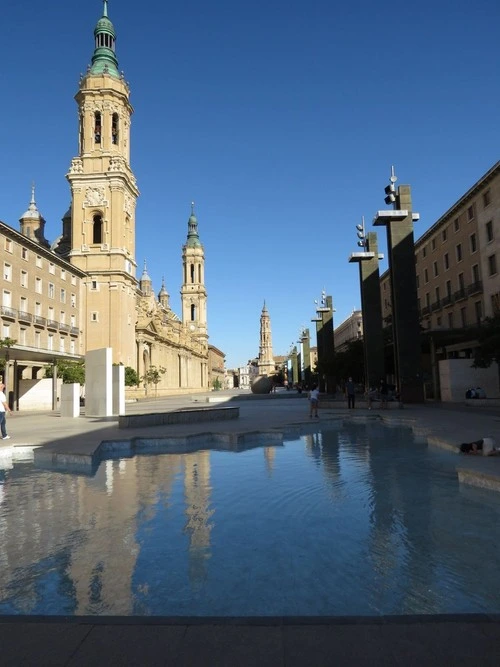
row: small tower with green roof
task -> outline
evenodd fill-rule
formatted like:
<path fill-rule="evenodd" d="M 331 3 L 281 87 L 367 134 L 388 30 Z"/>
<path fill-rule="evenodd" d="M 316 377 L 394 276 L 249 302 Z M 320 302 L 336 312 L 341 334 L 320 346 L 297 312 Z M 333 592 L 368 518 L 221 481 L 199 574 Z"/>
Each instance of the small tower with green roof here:
<path fill-rule="evenodd" d="M 208 346 L 207 317 L 207 295 L 205 286 L 204 263 L 204 249 L 198 234 L 198 222 L 194 212 L 194 201 L 191 205 L 191 214 L 188 220 L 188 230 L 187 239 L 182 251 L 183 271 L 183 283 L 181 289 L 182 315 L 182 321 L 188 332 L 199 339 L 204 346 Z"/>

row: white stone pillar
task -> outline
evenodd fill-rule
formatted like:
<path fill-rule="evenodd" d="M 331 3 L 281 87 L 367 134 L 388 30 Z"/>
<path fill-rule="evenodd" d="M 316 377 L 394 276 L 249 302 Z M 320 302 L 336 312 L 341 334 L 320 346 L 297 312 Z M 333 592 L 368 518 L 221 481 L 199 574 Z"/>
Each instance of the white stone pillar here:
<path fill-rule="evenodd" d="M 102 348 L 87 352 L 85 356 L 85 372 L 86 376 L 85 391 L 85 412 L 86 416 L 112 416 L 113 412 L 112 388 L 112 348 Z"/>
<path fill-rule="evenodd" d="M 72 383 L 70 384 L 63 384 L 61 387 L 61 394 L 60 413 L 61 417 L 67 417 L 76 418 L 80 416 L 80 383 Z"/>
<path fill-rule="evenodd" d="M 125 414 L 125 367 L 121 364 L 116 366 L 112 366 L 112 385 L 113 407 L 113 415 L 121 415 Z"/>

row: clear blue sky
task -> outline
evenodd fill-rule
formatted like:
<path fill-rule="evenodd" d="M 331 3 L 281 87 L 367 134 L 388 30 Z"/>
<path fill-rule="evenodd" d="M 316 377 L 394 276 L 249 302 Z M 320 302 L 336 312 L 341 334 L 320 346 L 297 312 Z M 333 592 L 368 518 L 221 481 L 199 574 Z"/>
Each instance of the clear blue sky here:
<path fill-rule="evenodd" d="M 346 261 L 356 247 L 355 225 L 365 215 L 369 229 L 375 210 L 384 208 L 383 193 L 393 163 L 399 180 L 412 186 L 414 208 L 422 217 L 415 230 L 416 239 L 498 160 L 500 89 L 498 76 L 500 7 L 495 0 L 443 0 L 397 3 L 258 0 L 251 3 L 190 0 L 181 2 L 109 0 L 109 14 L 117 32 L 117 58 L 133 91 L 132 164 L 140 190 L 136 224 L 138 274 L 146 258 L 156 292 L 164 275 L 174 311 L 180 313 L 181 248 L 186 238 L 191 199 L 195 201 L 201 239 L 205 248 L 210 342 L 226 352 L 228 368 L 242 363 L 258 353 L 260 312 L 265 298 L 271 318 L 274 354 L 286 354 L 303 325 L 314 327 L 310 320 L 322 288 L 334 296 L 336 326 L 360 305 L 358 269 Z M 69 205 L 69 188 L 64 176 L 77 150 L 77 108 L 73 98 L 94 49 L 93 29 L 103 10 L 100 0 L 77 3 L 28 1 L 4 4 L 2 9 L 0 137 L 1 219 L 18 230 L 18 219 L 29 203 L 31 182 L 35 180 L 37 205 L 47 221 L 46 235 L 51 241 L 62 232 L 60 219 Z M 379 250 L 385 251 L 385 238 L 379 233 Z"/>

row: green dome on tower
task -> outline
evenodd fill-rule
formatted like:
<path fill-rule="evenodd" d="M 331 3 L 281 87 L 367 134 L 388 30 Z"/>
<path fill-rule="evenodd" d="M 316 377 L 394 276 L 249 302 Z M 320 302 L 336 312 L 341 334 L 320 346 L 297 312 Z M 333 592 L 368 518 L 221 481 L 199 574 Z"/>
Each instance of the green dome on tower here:
<path fill-rule="evenodd" d="M 103 15 L 98 21 L 94 30 L 95 44 L 95 48 L 89 73 L 96 74 L 106 73 L 119 78 L 118 63 L 115 53 L 115 47 L 116 35 L 114 27 L 107 14 L 107 0 L 103 0 Z"/>
<path fill-rule="evenodd" d="M 197 219 L 194 213 L 194 202 L 192 202 L 191 207 L 191 214 L 188 220 L 188 233 L 187 238 L 186 247 L 197 248 L 197 247 L 202 248 L 202 245 L 199 238 L 198 233 L 198 226 Z"/>

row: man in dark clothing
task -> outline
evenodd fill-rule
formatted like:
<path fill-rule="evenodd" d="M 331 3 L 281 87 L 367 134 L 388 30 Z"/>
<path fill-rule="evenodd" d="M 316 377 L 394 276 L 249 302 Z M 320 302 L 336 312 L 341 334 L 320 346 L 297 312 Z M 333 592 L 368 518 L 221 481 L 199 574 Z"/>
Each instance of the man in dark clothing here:
<path fill-rule="evenodd" d="M 348 401 L 348 407 L 350 410 L 350 408 L 354 409 L 355 405 L 355 386 L 352 380 L 352 377 L 349 377 L 348 380 L 345 385 L 345 390 L 347 395 Z"/>

